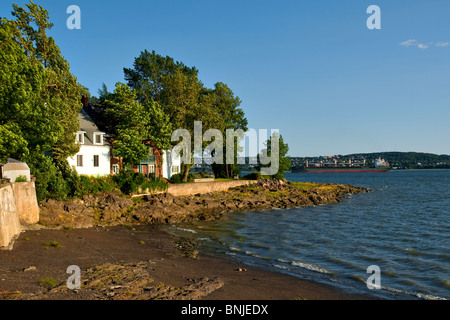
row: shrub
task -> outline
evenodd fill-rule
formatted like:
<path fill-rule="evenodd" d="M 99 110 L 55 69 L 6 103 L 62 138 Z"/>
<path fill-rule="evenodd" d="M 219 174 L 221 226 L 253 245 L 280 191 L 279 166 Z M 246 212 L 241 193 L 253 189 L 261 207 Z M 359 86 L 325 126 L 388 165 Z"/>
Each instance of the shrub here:
<path fill-rule="evenodd" d="M 121 192 L 125 194 L 129 194 L 134 193 L 139 191 L 139 188 L 144 191 L 148 189 L 151 192 L 159 190 L 164 192 L 167 188 L 167 183 L 163 182 L 158 179 L 154 181 L 148 179 L 141 173 L 137 173 L 132 170 L 121 170 L 118 175 L 114 176 L 113 180 L 117 185 Z"/>
<path fill-rule="evenodd" d="M 174 184 L 180 183 L 184 182 L 182 180 L 182 176 L 179 174 L 175 174 L 173 175 L 172 175 L 170 180 L 172 184 L 173 183 Z"/>
<path fill-rule="evenodd" d="M 243 179 L 252 180 L 260 180 L 261 178 L 261 173 L 258 171 L 254 171 L 256 172 L 253 172 L 247 175 L 243 176 Z"/>
<path fill-rule="evenodd" d="M 54 288 L 58 285 L 58 281 L 56 279 L 49 277 L 48 278 L 42 279 L 39 282 L 40 285 L 50 290 L 50 289 Z"/>
<path fill-rule="evenodd" d="M 15 182 L 27 182 L 27 180 L 26 176 L 22 175 L 20 176 L 18 176 L 15 180 Z"/>

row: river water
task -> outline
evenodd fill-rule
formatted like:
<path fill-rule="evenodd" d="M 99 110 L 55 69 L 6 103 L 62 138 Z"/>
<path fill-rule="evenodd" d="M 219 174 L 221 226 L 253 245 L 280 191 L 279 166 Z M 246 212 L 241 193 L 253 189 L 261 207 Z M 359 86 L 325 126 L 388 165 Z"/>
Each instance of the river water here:
<path fill-rule="evenodd" d="M 450 299 L 450 170 L 413 170 L 409 171 L 392 171 L 385 173 L 286 173 L 286 179 L 293 181 L 327 182 L 366 187 L 370 189 L 371 193 L 350 195 L 341 203 L 303 208 L 282 209 L 266 211 L 234 213 L 225 221 L 199 222 L 191 225 L 172 226 L 176 232 L 195 237 L 203 250 L 218 255 L 224 255 L 248 264 L 336 286 L 354 293 L 364 293 L 387 299 Z M 379 268 L 378 274 L 367 270 L 370 266 Z M 372 286 L 381 285 L 369 290 L 367 283 Z"/>

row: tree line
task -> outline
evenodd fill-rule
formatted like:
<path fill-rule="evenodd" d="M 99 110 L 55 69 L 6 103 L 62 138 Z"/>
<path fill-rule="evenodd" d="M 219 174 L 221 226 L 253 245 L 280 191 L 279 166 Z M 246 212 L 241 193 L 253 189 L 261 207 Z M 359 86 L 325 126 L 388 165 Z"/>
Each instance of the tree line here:
<path fill-rule="evenodd" d="M 375 159 L 381 158 L 386 160 L 390 165 L 391 167 L 401 169 L 443 169 L 450 168 L 450 155 L 441 155 L 428 153 L 414 152 L 378 152 L 374 153 L 363 153 L 344 155 L 337 155 L 337 156 L 341 162 L 348 162 L 349 160 L 361 162 L 364 158 L 367 164 L 374 163 Z M 313 161 L 318 159 L 325 160 L 326 156 L 322 159 L 319 157 L 315 158 L 311 157 L 307 158 L 293 157 L 291 159 L 293 166 L 303 165 L 306 160 Z"/>

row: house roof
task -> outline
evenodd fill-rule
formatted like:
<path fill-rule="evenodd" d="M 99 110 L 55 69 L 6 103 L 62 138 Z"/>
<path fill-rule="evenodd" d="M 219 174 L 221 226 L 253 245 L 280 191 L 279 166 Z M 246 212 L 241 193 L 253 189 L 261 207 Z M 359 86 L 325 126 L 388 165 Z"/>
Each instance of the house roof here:
<path fill-rule="evenodd" d="M 78 117 L 80 124 L 80 129 L 79 131 L 85 132 L 84 137 L 84 145 L 94 145 L 93 141 L 94 137 L 94 133 L 97 133 L 106 134 L 100 130 L 90 116 L 86 113 L 84 109 L 82 109 L 79 114 Z M 105 136 L 103 136 L 103 145 L 109 145 L 109 144 L 105 138 Z"/>
<path fill-rule="evenodd" d="M 83 131 L 89 133 L 93 133 L 95 132 L 102 133 L 89 115 L 82 109 L 79 114 L 78 118 L 80 122 L 80 131 Z"/>
<path fill-rule="evenodd" d="M 27 164 L 23 162 L 10 158 L 9 158 L 6 163 L 0 163 L 0 166 L 3 166 L 4 170 L 7 171 L 13 171 L 20 170 L 18 171 L 26 170 L 30 170 Z"/>

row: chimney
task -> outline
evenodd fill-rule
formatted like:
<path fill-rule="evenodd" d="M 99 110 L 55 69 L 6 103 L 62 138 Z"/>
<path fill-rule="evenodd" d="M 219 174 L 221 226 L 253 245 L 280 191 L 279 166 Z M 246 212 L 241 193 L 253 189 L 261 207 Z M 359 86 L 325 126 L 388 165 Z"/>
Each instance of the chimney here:
<path fill-rule="evenodd" d="M 83 96 L 82 97 L 81 101 L 83 105 L 83 107 L 88 107 L 89 103 L 89 97 L 85 95 Z"/>

